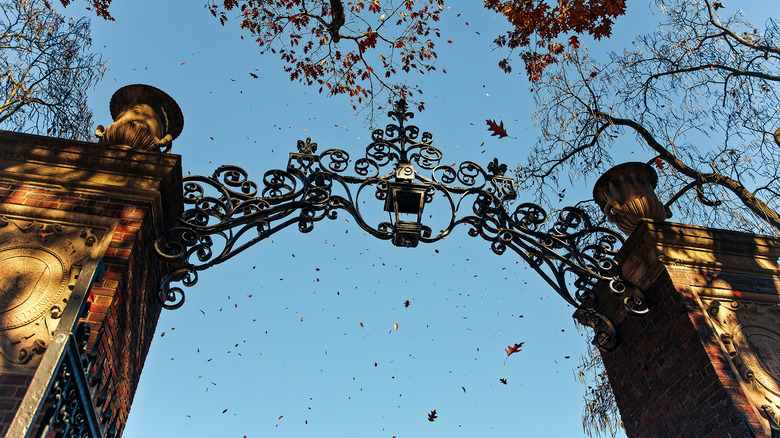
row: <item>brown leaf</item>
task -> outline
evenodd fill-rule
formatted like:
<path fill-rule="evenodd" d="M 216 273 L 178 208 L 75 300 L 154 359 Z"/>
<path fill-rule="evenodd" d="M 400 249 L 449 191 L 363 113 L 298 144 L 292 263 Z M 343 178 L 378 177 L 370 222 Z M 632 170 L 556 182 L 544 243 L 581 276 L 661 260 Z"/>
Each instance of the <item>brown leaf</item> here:
<path fill-rule="evenodd" d="M 492 132 L 491 136 L 499 136 L 499 138 L 507 137 L 508 135 L 505 129 L 502 120 L 499 125 L 495 121 L 488 119 L 486 122 L 488 126 L 488 130 Z"/>
<path fill-rule="evenodd" d="M 433 422 L 437 418 L 437 414 L 435 409 L 428 414 L 428 421 Z"/>
<path fill-rule="evenodd" d="M 525 342 L 520 342 L 522 343 L 517 343 L 513 346 L 509 346 L 506 348 L 507 356 L 509 356 L 514 353 L 521 351 L 521 348 L 524 343 Z"/>

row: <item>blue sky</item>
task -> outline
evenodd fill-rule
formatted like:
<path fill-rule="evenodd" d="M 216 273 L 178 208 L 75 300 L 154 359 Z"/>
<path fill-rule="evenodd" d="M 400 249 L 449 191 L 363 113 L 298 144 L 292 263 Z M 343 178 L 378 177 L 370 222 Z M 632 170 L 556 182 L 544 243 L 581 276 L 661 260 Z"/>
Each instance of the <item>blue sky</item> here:
<path fill-rule="evenodd" d="M 187 291 L 187 302 L 179 311 L 163 311 L 125 432 L 127 438 L 160 436 L 229 437 L 431 437 L 580 436 L 583 386 L 575 381 L 573 371 L 590 335 L 575 328 L 570 307 L 513 254 L 493 255 L 487 242 L 469 237 L 463 227 L 441 242 L 406 250 L 365 235 L 344 212 L 335 221 L 318 223 L 309 235 L 290 227 L 225 264 L 201 273 L 199 284 Z M 312 138 L 322 148 L 338 147 L 357 157 L 369 142 L 370 130 L 342 97 L 328 98 L 289 80 L 274 55 L 260 57 L 254 44 L 242 39 L 235 21 L 222 28 L 197 2 L 135 0 L 111 5 L 115 23 L 93 18 L 94 49 L 107 56 L 110 69 L 89 100 L 97 123 L 109 124 L 108 101 L 115 90 L 127 84 L 146 83 L 164 90 L 180 103 L 185 119 L 183 134 L 174 142 L 173 153 L 182 154 L 184 173 L 209 175 L 221 164 L 242 165 L 256 182 L 270 168 L 283 168 L 298 139 Z M 434 144 L 444 152 L 444 162 L 478 161 L 485 166 L 494 156 L 513 168 L 537 137 L 531 118 L 533 104 L 527 80 L 521 74 L 502 74 L 496 65 L 503 53 L 493 52 L 489 42 L 506 24 L 475 2 L 451 2 L 441 24 L 443 34 L 455 43 L 439 47 L 439 63 L 448 73 L 408 77 L 423 86 L 427 109 L 411 122 L 434 135 Z M 616 49 L 655 23 L 644 4 L 630 4 L 629 15 L 619 19 L 612 39 L 596 50 Z M 589 197 L 593 181 L 576 181 L 565 201 L 569 206 Z M 489 137 L 485 119 L 502 120 L 512 138 Z M 506 359 L 506 346 L 525 341 L 523 351 Z M 624 149 L 644 156 L 627 138 Z M 762 23 L 771 2 L 765 1 L 758 20 Z M 435 408 L 439 418 L 431 424 L 426 416 Z M 82 14 L 78 6 L 64 10 L 69 14 Z M 379 119 L 376 127 L 383 127 L 390 119 Z M 521 201 L 532 197 L 520 191 Z"/>

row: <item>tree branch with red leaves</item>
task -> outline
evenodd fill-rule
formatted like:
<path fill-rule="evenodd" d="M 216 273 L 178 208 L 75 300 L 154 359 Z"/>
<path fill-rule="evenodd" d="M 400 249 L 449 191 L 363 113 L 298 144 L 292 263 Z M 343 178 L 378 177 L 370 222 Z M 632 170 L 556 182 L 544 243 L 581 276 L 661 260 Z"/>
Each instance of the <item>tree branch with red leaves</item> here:
<path fill-rule="evenodd" d="M 372 112 L 385 103 L 401 98 L 408 99 L 422 110 L 425 104 L 414 99 L 422 93 L 418 86 L 392 80 L 396 74 L 413 72 L 426 73 L 436 70 L 435 38 L 440 36 L 435 24 L 440 18 L 445 0 L 414 1 L 410 0 L 323 1 L 299 0 L 225 0 L 218 2 L 211 0 L 207 5 L 210 12 L 224 25 L 235 16 L 240 22 L 240 26 L 251 34 L 263 53 L 276 54 L 280 57 L 291 80 L 307 85 L 318 87 L 318 91 L 332 96 L 348 95 L 355 110 L 367 108 Z"/>
<path fill-rule="evenodd" d="M 425 104 L 419 98 L 423 91 L 413 82 L 400 77 L 413 73 L 425 74 L 438 70 L 436 44 L 441 35 L 435 26 L 444 10 L 445 0 L 207 0 L 206 8 L 224 25 L 234 19 L 254 38 L 262 53 L 278 54 L 292 81 L 315 87 L 322 93 L 347 96 L 357 112 L 368 108 L 370 120 L 379 107 L 398 98 L 405 98 L 422 110 Z M 508 50 L 507 57 L 499 62 L 499 68 L 508 73 L 512 70 L 512 54 L 519 49 L 528 79 L 537 81 L 544 70 L 559 60 L 566 47 L 576 47 L 580 44 L 577 35 L 588 34 L 598 39 L 609 36 L 613 20 L 625 13 L 625 0 L 557 0 L 553 6 L 542 0 L 484 0 L 484 6 L 504 16 L 512 29 L 495 39 L 495 44 Z M 112 0 L 87 0 L 98 16 L 113 20 L 108 10 Z M 73 0 L 60 0 L 64 6 Z"/>
<path fill-rule="evenodd" d="M 559 0 L 553 7 L 545 1 L 533 0 L 513 0 L 509 1 L 485 0 L 485 7 L 503 15 L 514 28 L 495 39 L 495 45 L 509 49 L 509 56 L 499 62 L 499 67 L 508 74 L 512 71 L 511 54 L 518 49 L 522 49 L 520 57 L 524 64 L 528 79 L 532 82 L 540 81 L 542 74 L 548 66 L 560 60 L 566 45 L 576 49 L 580 44 L 576 34 L 588 34 L 597 39 L 610 36 L 614 19 L 626 13 L 626 0 Z M 563 42 L 558 39 L 568 36 L 568 40 Z"/>

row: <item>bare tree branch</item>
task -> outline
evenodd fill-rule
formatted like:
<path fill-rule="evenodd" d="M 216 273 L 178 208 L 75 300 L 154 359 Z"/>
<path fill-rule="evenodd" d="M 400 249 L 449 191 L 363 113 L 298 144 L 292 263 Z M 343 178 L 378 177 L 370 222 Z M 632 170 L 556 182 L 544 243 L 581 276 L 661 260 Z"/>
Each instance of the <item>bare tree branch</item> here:
<path fill-rule="evenodd" d="M 106 69 L 100 56 L 87 52 L 91 44 L 89 21 L 85 19 L 65 21 L 42 0 L 2 0 L 0 20 L 0 126 L 22 131 L 29 131 L 68 138 L 89 139 L 92 131 L 91 112 L 86 106 L 87 91 L 101 79 Z"/>

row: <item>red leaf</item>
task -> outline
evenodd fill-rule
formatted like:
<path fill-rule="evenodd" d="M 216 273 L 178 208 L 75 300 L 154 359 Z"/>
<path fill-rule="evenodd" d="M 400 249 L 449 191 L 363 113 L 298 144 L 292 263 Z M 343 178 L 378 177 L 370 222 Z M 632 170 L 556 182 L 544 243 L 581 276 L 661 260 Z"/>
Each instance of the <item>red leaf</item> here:
<path fill-rule="evenodd" d="M 437 417 L 436 411 L 434 408 L 428 415 L 428 421 L 433 422 Z"/>
<path fill-rule="evenodd" d="M 580 44 L 577 36 L 571 36 L 569 39 L 569 44 L 572 48 L 576 49 L 579 48 Z"/>
<path fill-rule="evenodd" d="M 660 170 L 664 169 L 664 161 L 660 158 L 655 158 L 654 161 L 654 165 Z"/>
<path fill-rule="evenodd" d="M 520 342 L 522 343 L 517 343 L 513 346 L 509 346 L 506 348 L 507 356 L 509 356 L 514 353 L 521 351 L 521 348 L 524 343 L 525 342 Z"/>
<path fill-rule="evenodd" d="M 499 138 L 507 137 L 508 135 L 505 129 L 502 120 L 499 125 L 495 121 L 487 119 L 486 122 L 488 126 L 488 130 L 492 132 L 491 136 L 499 136 Z"/>

